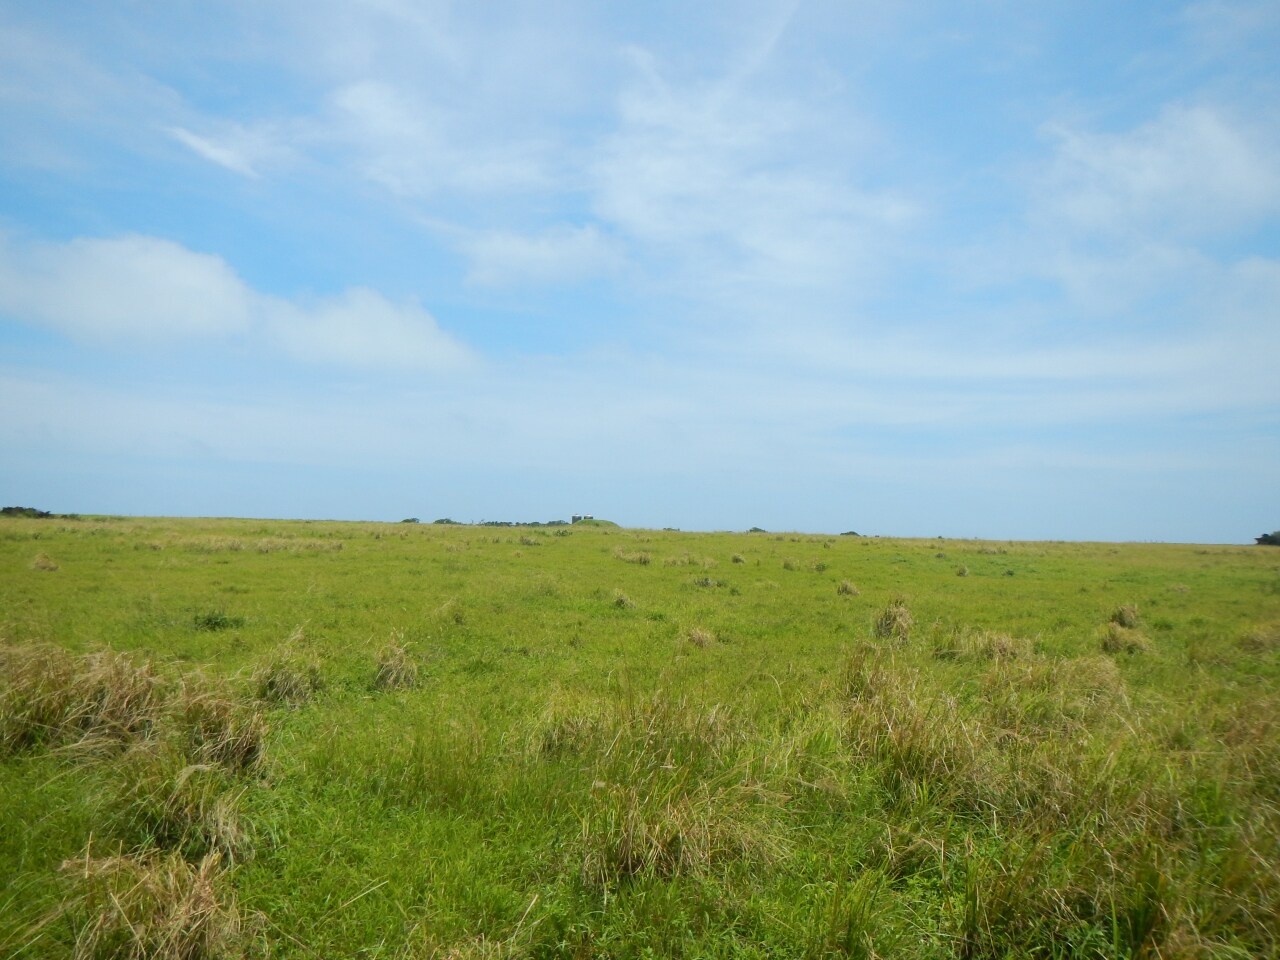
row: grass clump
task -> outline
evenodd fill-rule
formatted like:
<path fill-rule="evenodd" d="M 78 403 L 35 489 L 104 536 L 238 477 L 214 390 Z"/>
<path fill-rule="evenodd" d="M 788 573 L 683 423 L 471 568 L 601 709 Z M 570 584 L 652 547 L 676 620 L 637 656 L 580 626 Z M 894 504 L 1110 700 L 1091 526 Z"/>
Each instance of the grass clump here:
<path fill-rule="evenodd" d="M 258 699 L 272 705 L 296 707 L 308 702 L 323 689 L 323 679 L 319 663 L 294 652 L 280 653 L 256 671 L 253 678 Z"/>
<path fill-rule="evenodd" d="M 1247 653 L 1255 654 L 1265 654 L 1280 649 L 1280 623 L 1265 625 L 1259 625 L 1245 631 L 1238 639 L 1238 646 Z"/>
<path fill-rule="evenodd" d="M 187 682 L 178 692 L 172 712 L 183 754 L 193 763 L 220 766 L 236 774 L 250 772 L 258 763 L 262 755 L 267 729 L 265 718 L 257 704 L 222 689 L 205 684 Z"/>
<path fill-rule="evenodd" d="M 908 801 L 921 798 L 971 811 L 985 805 L 992 792 L 981 726 L 972 715 L 958 714 L 957 705 L 944 703 L 932 696 L 913 673 L 873 666 L 862 658 L 851 661 L 846 688 L 857 693 L 848 705 L 844 737 L 856 759 L 871 763 L 881 784 L 893 797 Z"/>
<path fill-rule="evenodd" d="M 914 620 L 904 598 L 895 598 L 888 604 L 875 621 L 873 631 L 876 637 L 882 639 L 890 639 L 902 642 L 908 641 Z"/>
<path fill-rule="evenodd" d="M 615 589 L 612 594 L 612 603 L 616 608 L 623 609 L 631 609 L 635 607 L 635 603 L 626 593 L 619 589 Z"/>
<path fill-rule="evenodd" d="M 1055 660 L 1041 659 L 996 662 L 982 679 L 983 694 L 990 718 L 999 726 L 1019 736 L 1042 737 L 1075 737 L 1092 728 L 1106 730 L 1128 705 L 1127 687 L 1114 661 L 1110 657 L 1099 655 Z"/>
<path fill-rule="evenodd" d="M 843 578 L 837 586 L 837 594 L 844 596 L 858 596 L 860 592 L 855 584 L 851 581 Z"/>
<path fill-rule="evenodd" d="M 60 565 L 47 554 L 42 552 L 38 554 L 31 562 L 31 568 L 38 571 L 49 572 L 53 572 L 60 569 Z"/>
<path fill-rule="evenodd" d="M 215 851 L 231 861 L 249 855 L 250 840 L 238 808 L 243 789 L 236 787 L 225 769 L 209 764 L 192 764 L 168 743 L 150 742 L 135 746 L 114 764 L 112 773 L 115 783 L 111 792 L 110 819 L 117 834 L 135 848 L 173 850 L 192 861 Z"/>
<path fill-rule="evenodd" d="M 411 689 L 418 685 L 420 668 L 407 649 L 401 637 L 397 636 L 379 652 L 373 685 L 375 689 L 385 691 L 399 689 Z"/>
<path fill-rule="evenodd" d="M 176 852 L 96 857 L 87 849 L 82 856 L 62 863 L 62 874 L 71 890 L 56 915 L 74 930 L 74 951 L 77 958 L 112 958 L 116 960 L 225 960 L 244 956 L 251 936 L 223 873 L 220 854 L 209 854 L 193 865 Z"/>
<path fill-rule="evenodd" d="M 74 743 L 119 744 L 148 735 L 163 715 L 167 693 L 162 680 L 150 665 L 110 651 L 99 651 L 78 658 L 52 647 L 5 647 L 0 663 L 4 668 L 0 684 L 0 746 L 10 754 L 42 744 L 59 745 Z"/>
<path fill-rule="evenodd" d="M 1139 629 L 1123 627 L 1119 622 L 1113 621 L 1107 624 L 1102 634 L 1100 645 L 1102 650 L 1107 653 L 1122 653 L 1130 655 L 1149 652 L 1152 648 L 1149 640 Z"/>
<path fill-rule="evenodd" d="M 746 858 L 768 861 L 781 852 L 781 842 L 752 817 L 752 795 L 740 786 L 725 782 L 688 783 L 687 774 L 651 768 L 634 772 L 622 783 L 598 781 L 592 787 L 591 798 L 580 818 L 581 876 L 587 885 L 608 890 L 616 888 L 621 882 L 640 877 L 664 879 L 702 874 L 726 862 Z"/>
<path fill-rule="evenodd" d="M 688 642 L 694 646 L 700 648 L 705 648 L 715 643 L 717 639 L 713 631 L 700 627 L 695 627 L 689 630 L 687 637 Z"/>
<path fill-rule="evenodd" d="M 975 631 L 959 628 L 934 640 L 933 655 L 936 659 L 950 660 L 959 659 L 1004 661 L 1011 660 L 1025 660 L 1034 656 L 1034 646 L 1031 640 L 995 631 Z"/>
<path fill-rule="evenodd" d="M 1109 622 L 1125 629 L 1136 629 L 1142 624 L 1136 604 L 1125 604 L 1114 610 L 1110 617 Z"/>
<path fill-rule="evenodd" d="M 652 557 L 648 552 L 642 551 L 626 551 L 620 548 L 615 551 L 614 556 L 623 562 L 645 566 L 651 565 Z"/>
<path fill-rule="evenodd" d="M 196 630 L 213 632 L 244 627 L 245 621 L 243 617 L 227 615 L 223 610 L 213 610 L 193 615 L 193 625 Z"/>

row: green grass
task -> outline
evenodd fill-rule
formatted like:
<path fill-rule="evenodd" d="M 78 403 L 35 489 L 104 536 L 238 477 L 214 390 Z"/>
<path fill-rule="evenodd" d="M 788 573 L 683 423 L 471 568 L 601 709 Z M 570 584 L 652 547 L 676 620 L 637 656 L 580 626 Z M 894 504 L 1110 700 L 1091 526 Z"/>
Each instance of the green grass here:
<path fill-rule="evenodd" d="M 213 520 L 1 518 L 0 523 L 0 877 L 0 957 L 958 957 L 1274 957 L 1280 955 L 1280 562 L 1267 548 L 983 542 L 635 531 L 598 522 L 559 529 Z"/>

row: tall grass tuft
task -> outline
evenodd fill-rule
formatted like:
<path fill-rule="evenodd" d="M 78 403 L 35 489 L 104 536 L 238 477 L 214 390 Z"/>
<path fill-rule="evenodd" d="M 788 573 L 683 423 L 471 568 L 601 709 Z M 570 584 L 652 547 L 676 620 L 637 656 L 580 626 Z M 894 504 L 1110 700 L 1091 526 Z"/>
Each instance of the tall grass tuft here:
<path fill-rule="evenodd" d="M 782 851 L 779 838 L 759 824 L 752 815 L 750 793 L 739 784 L 703 781 L 691 784 L 687 771 L 666 771 L 655 765 L 636 769 L 626 783 L 599 781 L 594 785 L 590 802 L 580 816 L 583 880 L 592 887 L 610 889 L 627 879 L 644 876 L 662 878 L 701 874 L 725 861 L 748 857 L 769 860 Z"/>
<path fill-rule="evenodd" d="M 1113 611 L 1110 617 L 1110 622 L 1126 629 L 1135 629 L 1140 626 L 1141 620 L 1136 605 L 1130 604 L 1125 604 Z"/>
<path fill-rule="evenodd" d="M 295 707 L 302 705 L 312 699 L 324 687 L 319 663 L 294 652 L 283 652 L 258 669 L 254 674 L 254 683 L 258 698 L 268 704 Z"/>
<path fill-rule="evenodd" d="M 904 598 L 898 598 L 891 600 L 874 623 L 874 636 L 883 639 L 891 639 L 905 642 L 909 637 L 914 621 L 911 613 Z"/>
<path fill-rule="evenodd" d="M 218 765 L 233 773 L 246 773 L 256 766 L 262 755 L 267 729 L 265 718 L 256 703 L 207 684 L 186 681 L 178 691 L 172 711 L 172 717 L 183 753 L 192 763 Z"/>
<path fill-rule="evenodd" d="M 806 956 L 812 958 L 848 958 L 855 960 L 874 960 L 881 955 L 876 949 L 874 934 L 878 927 L 876 906 L 882 885 L 882 876 L 874 872 L 866 872 L 851 882 L 838 884 L 824 902 L 819 902 L 814 911 Z"/>
<path fill-rule="evenodd" d="M 163 682 L 148 662 L 137 662 L 126 655 L 101 650 L 78 658 L 57 649 L 37 645 L 23 648 L 3 647 L 3 675 L 0 679 L 0 743 L 8 754 L 44 743 L 54 745 L 88 741 L 100 745 L 120 744 L 149 735 L 164 713 L 167 692 Z"/>
<path fill-rule="evenodd" d="M 964 659 L 1005 661 L 1010 660 L 1025 660 L 1034 656 L 1034 646 L 1031 640 L 994 631 L 975 631 L 962 628 L 936 638 L 933 643 L 934 658 L 946 660 Z"/>
<path fill-rule="evenodd" d="M 177 853 L 156 853 L 94 857 L 89 849 L 82 856 L 62 863 L 62 873 L 71 888 L 56 917 L 70 923 L 75 935 L 75 957 L 121 960 L 222 960 L 244 956 L 251 936 L 221 867 L 221 856 L 214 852 L 193 865 Z"/>
<path fill-rule="evenodd" d="M 382 649 L 378 656 L 377 668 L 373 683 L 375 689 L 385 691 L 399 689 L 410 689 L 417 686 L 419 677 L 419 665 L 406 648 L 401 635 L 395 635 L 389 644 Z"/>
<path fill-rule="evenodd" d="M 711 631 L 701 627 L 694 627 L 689 630 L 688 635 L 688 642 L 694 646 L 700 648 L 706 648 L 716 642 L 716 635 Z"/>
<path fill-rule="evenodd" d="M 1117 622 L 1113 621 L 1108 623 L 1103 631 L 1100 642 L 1101 649 L 1107 653 L 1119 653 L 1130 654 L 1145 653 L 1151 651 L 1151 644 L 1148 638 L 1138 629 L 1124 627 Z"/>
<path fill-rule="evenodd" d="M 111 771 L 115 781 L 109 815 L 120 837 L 135 848 L 152 848 L 175 851 L 191 861 L 215 852 L 230 860 L 242 859 L 250 853 L 250 837 L 238 810 L 243 788 L 235 787 L 226 770 L 209 764 L 191 764 L 171 745 L 153 742 L 137 745 L 116 761 Z"/>

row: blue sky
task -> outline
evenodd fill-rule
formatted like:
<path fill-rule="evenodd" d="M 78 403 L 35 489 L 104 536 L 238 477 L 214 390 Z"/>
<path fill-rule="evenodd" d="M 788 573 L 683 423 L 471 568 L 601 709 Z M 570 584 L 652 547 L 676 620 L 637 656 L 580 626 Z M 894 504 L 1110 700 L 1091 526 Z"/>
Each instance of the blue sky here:
<path fill-rule="evenodd" d="M 0 500 L 62 512 L 389 519 L 554 519 L 585 511 L 632 525 L 1018 538 L 1242 542 L 1280 525 L 1280 5 L 1252 0 L 1129 4 L 974 2 L 443 3 L 402 0 L 0 3 Z"/>

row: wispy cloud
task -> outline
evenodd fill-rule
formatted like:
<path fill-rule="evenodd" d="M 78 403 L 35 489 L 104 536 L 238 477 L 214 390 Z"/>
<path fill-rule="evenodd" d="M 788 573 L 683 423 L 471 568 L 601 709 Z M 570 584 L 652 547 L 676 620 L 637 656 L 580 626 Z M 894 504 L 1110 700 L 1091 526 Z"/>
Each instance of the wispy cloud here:
<path fill-rule="evenodd" d="M 849 168 L 839 146 L 824 135 L 825 118 L 799 99 L 751 92 L 747 83 L 751 70 L 734 71 L 731 82 L 716 80 L 678 84 L 667 80 L 657 59 L 645 50 L 630 53 L 638 76 L 619 96 L 617 128 L 603 140 L 591 163 L 594 213 L 627 236 L 690 268 L 698 290 L 722 295 L 737 287 L 769 284 L 792 293 L 854 285 L 874 271 L 875 255 L 887 236 L 909 223 L 917 211 L 916 201 L 897 191 L 858 186 L 857 170 Z M 754 70 L 765 53 L 755 50 L 749 60 Z"/>
<path fill-rule="evenodd" d="M 504 286 L 571 282 L 614 271 L 621 267 L 624 257 L 619 244 L 596 225 L 574 226 L 561 224 L 533 234 L 503 230 L 468 232 L 457 243 L 470 259 L 467 281 L 487 286 Z"/>
<path fill-rule="evenodd" d="M 1045 177 L 1041 197 L 1045 212 L 1076 228 L 1111 235 L 1128 235 L 1155 232 L 1183 240 L 1237 229 L 1275 216 L 1280 210 L 1280 124 L 1241 123 L 1224 110 L 1208 105 L 1170 104 L 1150 121 L 1121 133 L 1098 133 L 1055 124 L 1048 129 L 1056 144 L 1053 162 Z"/>
<path fill-rule="evenodd" d="M 385 81 L 365 80 L 338 88 L 332 98 L 335 122 L 328 134 L 354 155 L 360 171 L 368 178 L 398 195 L 417 198 L 434 196 L 455 189 L 487 194 L 527 190 L 546 184 L 544 145 L 532 140 L 482 139 L 467 136 L 466 125 L 452 112 Z"/>
<path fill-rule="evenodd" d="M 167 127 L 167 132 L 177 141 L 201 157 L 230 171 L 252 179 L 261 177 L 255 161 L 255 155 L 261 155 L 263 151 L 261 143 L 255 144 L 246 143 L 243 133 L 233 139 L 219 141 L 196 134 L 182 127 Z"/>

